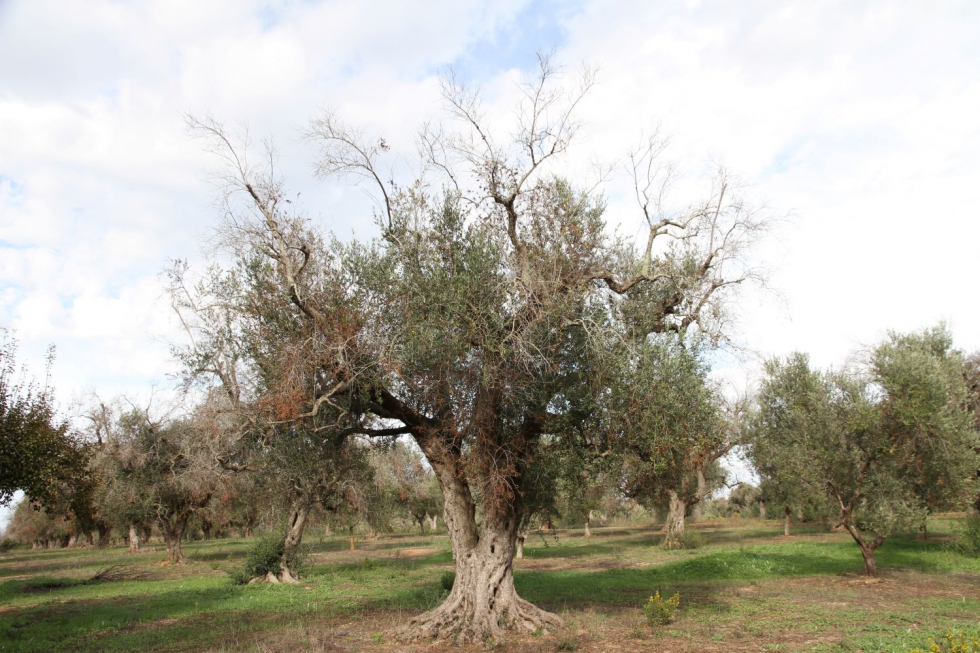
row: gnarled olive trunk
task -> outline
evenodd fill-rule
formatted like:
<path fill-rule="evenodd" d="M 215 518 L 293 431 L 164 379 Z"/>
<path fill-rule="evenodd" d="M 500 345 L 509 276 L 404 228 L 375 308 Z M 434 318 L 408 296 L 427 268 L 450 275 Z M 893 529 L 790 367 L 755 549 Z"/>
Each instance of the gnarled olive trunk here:
<path fill-rule="evenodd" d="M 516 542 L 516 550 L 515 559 L 520 560 L 524 560 L 524 546 L 526 538 L 526 532 L 522 532 L 518 534 Z"/>
<path fill-rule="evenodd" d="M 791 510 L 790 506 L 786 506 L 784 516 L 784 536 L 790 536 L 790 520 Z"/>
<path fill-rule="evenodd" d="M 129 553 L 138 553 L 141 549 L 142 545 L 140 532 L 140 528 L 135 524 L 130 524 L 128 531 L 128 549 Z"/>
<path fill-rule="evenodd" d="M 561 621 L 557 616 L 542 610 L 519 597 L 514 586 L 513 561 L 520 517 L 518 508 L 513 501 L 487 506 L 481 529 L 476 525 L 475 506 L 469 486 L 458 465 L 440 459 L 427 451 L 427 455 L 439 479 L 444 495 L 444 518 L 448 531 L 454 558 L 456 575 L 452 590 L 443 604 L 431 611 L 415 617 L 402 634 L 404 639 L 415 640 L 431 638 L 452 639 L 458 642 L 483 642 L 492 637 L 496 643 L 504 639 L 508 631 L 532 632 L 560 626 Z"/>
<path fill-rule="evenodd" d="M 585 523 L 584 534 L 585 538 L 591 538 L 590 525 L 592 513 L 591 509 L 585 513 Z"/>
<path fill-rule="evenodd" d="M 168 563 L 176 565 L 184 565 L 186 562 L 181 550 L 181 542 L 183 538 L 189 516 L 188 514 L 184 514 L 171 520 L 160 517 L 158 520 L 163 536 L 168 556 Z"/>
<path fill-rule="evenodd" d="M 762 500 L 758 501 L 759 511 L 759 516 L 762 521 L 767 520 L 767 509 L 766 502 Z"/>
<path fill-rule="evenodd" d="M 688 505 L 675 490 L 668 491 L 669 504 L 664 527 L 665 535 L 663 543 L 664 547 L 669 549 L 678 548 L 682 545 L 681 539 L 685 530 L 685 517 Z"/>
<path fill-rule="evenodd" d="M 433 532 L 437 530 L 438 526 L 438 515 L 426 515 L 430 528 Z"/>
<path fill-rule="evenodd" d="M 296 500 L 291 509 L 284 540 L 283 553 L 280 563 L 280 571 L 278 578 L 281 582 L 294 583 L 298 582 L 295 576 L 294 570 L 290 566 L 290 562 L 294 560 L 301 544 L 304 531 L 311 507 L 311 500 L 304 495 Z"/>

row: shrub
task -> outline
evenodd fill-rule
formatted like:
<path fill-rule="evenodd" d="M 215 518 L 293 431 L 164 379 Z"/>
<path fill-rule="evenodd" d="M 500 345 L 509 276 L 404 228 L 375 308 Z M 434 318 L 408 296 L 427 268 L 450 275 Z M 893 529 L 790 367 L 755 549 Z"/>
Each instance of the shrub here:
<path fill-rule="evenodd" d="M 680 601 L 679 592 L 675 592 L 673 596 L 666 600 L 662 598 L 658 589 L 655 595 L 651 596 L 648 601 L 644 606 L 644 612 L 648 623 L 652 626 L 662 626 L 670 623 L 672 615 L 679 605 Z"/>
<path fill-rule="evenodd" d="M 284 544 L 285 536 L 283 532 L 278 530 L 269 533 L 259 539 L 249 548 L 243 567 L 231 572 L 232 579 L 235 584 L 246 584 L 253 578 L 266 576 L 270 571 L 274 576 L 280 572 L 280 565 L 284 552 Z M 291 570 L 296 574 L 302 566 L 304 556 L 299 552 L 286 562 Z"/>
<path fill-rule="evenodd" d="M 677 538 L 680 549 L 698 549 L 706 545 L 706 538 L 699 532 L 690 530 L 686 530 Z"/>
<path fill-rule="evenodd" d="M 17 546 L 16 542 L 10 539 L 2 539 L 0 542 L 0 553 L 4 553 L 8 552 L 13 549 Z"/>
<path fill-rule="evenodd" d="M 957 551 L 965 555 L 972 557 L 980 557 L 980 514 L 971 514 L 966 518 L 965 523 L 954 546 Z"/>
<path fill-rule="evenodd" d="M 455 571 L 446 571 L 441 575 L 440 583 L 442 588 L 447 591 L 451 591 L 454 585 L 455 578 L 456 576 Z"/>

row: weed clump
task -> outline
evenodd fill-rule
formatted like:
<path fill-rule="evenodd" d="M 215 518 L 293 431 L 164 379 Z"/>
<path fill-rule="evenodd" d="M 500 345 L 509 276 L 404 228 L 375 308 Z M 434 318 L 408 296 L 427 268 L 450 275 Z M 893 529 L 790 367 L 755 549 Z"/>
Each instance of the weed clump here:
<path fill-rule="evenodd" d="M 927 648 L 916 648 L 911 650 L 910 653 L 980 653 L 980 635 L 974 635 L 970 636 L 962 633 L 955 633 L 949 632 L 937 640 L 930 637 Z"/>
<path fill-rule="evenodd" d="M 669 624 L 674 612 L 680 604 L 679 592 L 675 592 L 673 596 L 665 600 L 662 597 L 658 589 L 655 595 L 651 596 L 643 608 L 648 624 L 652 626 L 664 626 Z"/>
<path fill-rule="evenodd" d="M 699 549 L 705 546 L 707 542 L 703 534 L 696 531 L 686 530 L 677 537 L 678 548 L 685 549 Z"/>

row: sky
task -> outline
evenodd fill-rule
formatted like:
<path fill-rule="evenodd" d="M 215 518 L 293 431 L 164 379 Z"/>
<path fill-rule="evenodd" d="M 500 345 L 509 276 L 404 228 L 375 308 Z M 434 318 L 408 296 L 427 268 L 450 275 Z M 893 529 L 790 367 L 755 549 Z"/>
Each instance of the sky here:
<path fill-rule="evenodd" d="M 980 308 L 973 285 L 980 199 L 980 2 L 829 1 L 608 1 L 297 1 L 0 0 L 0 324 L 20 341 L 19 360 L 40 376 L 49 344 L 58 349 L 52 375 L 60 403 L 69 411 L 92 393 L 142 395 L 170 384 L 175 368 L 167 343 L 180 340 L 163 291 L 162 272 L 173 258 L 202 262 L 205 244 L 219 222 L 211 156 L 185 129 L 185 116 L 209 114 L 260 139 L 274 138 L 286 183 L 313 222 L 347 237 L 371 234 L 371 203 L 363 188 L 313 178 L 314 151 L 300 134 L 310 119 L 329 109 L 403 151 L 411 151 L 417 125 L 441 111 L 437 79 L 449 68 L 482 91 L 489 115 L 506 131 L 515 83 L 544 51 L 565 66 L 569 80 L 582 64 L 598 67 L 598 82 L 581 108 L 582 136 L 565 165 L 574 170 L 593 159 L 613 163 L 655 127 L 672 138 L 669 154 L 687 174 L 682 193 L 699 186 L 699 172 L 721 163 L 744 182 L 751 200 L 782 220 L 754 255 L 767 267 L 770 291 L 748 290 L 737 305 L 736 341 L 759 356 L 721 363 L 720 375 L 742 385 L 757 372 L 759 357 L 806 350 L 817 366 L 839 365 L 850 352 L 880 340 L 889 329 L 908 331 L 947 321 L 961 349 L 980 350 Z M 606 188 L 609 219 L 627 233 L 639 226 L 639 211 L 615 175 Z"/>

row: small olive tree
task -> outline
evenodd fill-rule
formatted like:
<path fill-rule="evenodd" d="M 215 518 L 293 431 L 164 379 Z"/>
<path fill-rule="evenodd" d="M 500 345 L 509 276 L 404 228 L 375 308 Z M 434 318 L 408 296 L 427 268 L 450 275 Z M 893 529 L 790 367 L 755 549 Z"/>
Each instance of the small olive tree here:
<path fill-rule="evenodd" d="M 875 553 L 891 533 L 922 524 L 929 509 L 963 503 L 974 487 L 976 433 L 972 430 L 966 402 L 968 396 L 961 372 L 962 360 L 944 327 L 915 334 L 893 334 L 873 350 L 865 366 L 825 374 L 811 369 L 806 355 L 796 353 L 785 360 L 769 360 L 752 423 L 751 457 L 775 483 L 826 496 L 835 506 L 838 521 L 860 547 L 868 576 L 877 575 Z"/>

